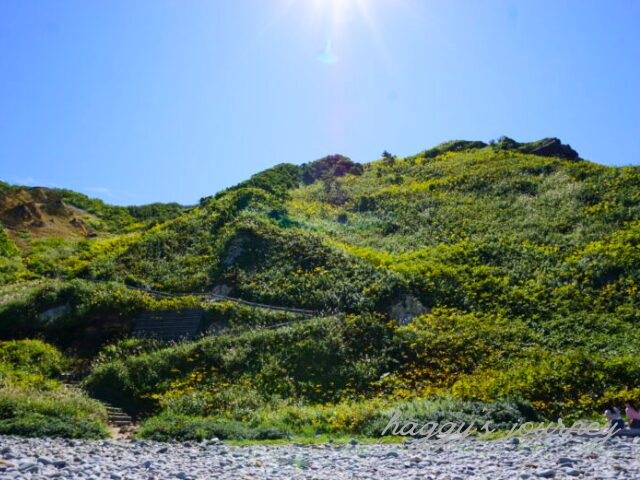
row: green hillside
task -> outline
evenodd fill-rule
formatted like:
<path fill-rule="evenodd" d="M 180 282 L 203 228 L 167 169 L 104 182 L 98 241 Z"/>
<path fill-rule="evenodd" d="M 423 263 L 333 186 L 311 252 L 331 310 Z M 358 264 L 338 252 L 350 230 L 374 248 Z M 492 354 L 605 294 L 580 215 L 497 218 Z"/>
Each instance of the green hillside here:
<path fill-rule="evenodd" d="M 553 138 L 524 144 L 505 138 L 492 143 L 453 141 L 404 159 L 385 153 L 380 160 L 361 165 L 337 154 L 303 165 L 280 164 L 187 209 L 174 205 L 112 207 L 69 191 L 60 191 L 64 201 L 93 215 L 102 225 L 98 236 L 20 242 L 19 233 L 0 231 L 0 337 L 6 339 L 41 337 L 82 360 L 89 370 L 86 387 L 94 396 L 112 401 L 133 413 L 160 414 L 142 431 L 155 439 L 196 430 L 213 434 L 251 427 L 254 432 L 283 431 L 372 434 L 381 412 L 395 404 L 412 409 L 416 399 L 446 396 L 469 402 L 529 402 L 543 416 L 576 416 L 597 412 L 604 401 L 640 396 L 640 333 L 640 167 L 608 167 L 580 159 L 575 151 Z M 139 311 L 203 305 L 209 317 L 233 326 L 229 333 L 171 346 L 126 339 Z M 195 295 L 161 300 L 130 286 L 175 293 L 220 292 L 231 297 L 272 305 L 317 310 L 318 319 L 277 329 L 257 328 L 283 321 L 276 315 L 231 303 L 206 304 Z M 71 307 L 63 316 L 44 322 L 40 313 L 63 304 Z"/>

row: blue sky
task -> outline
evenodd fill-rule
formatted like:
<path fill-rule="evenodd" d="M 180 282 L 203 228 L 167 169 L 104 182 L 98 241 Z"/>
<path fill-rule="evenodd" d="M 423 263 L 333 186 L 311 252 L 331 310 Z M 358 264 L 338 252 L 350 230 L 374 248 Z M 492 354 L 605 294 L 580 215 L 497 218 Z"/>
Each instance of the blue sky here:
<path fill-rule="evenodd" d="M 189 204 L 280 162 L 300 163 L 338 152 L 362 162 L 375 160 L 385 149 L 403 157 L 450 139 L 485 140 L 507 135 L 523 142 L 556 135 L 586 158 L 603 164 L 640 164 L 640 0 L 540 0 L 213 0 L 55 1 L 0 1 L 0 179 L 13 183 L 68 187 L 117 204 L 138 204 L 156 201 L 176 201 Z"/>

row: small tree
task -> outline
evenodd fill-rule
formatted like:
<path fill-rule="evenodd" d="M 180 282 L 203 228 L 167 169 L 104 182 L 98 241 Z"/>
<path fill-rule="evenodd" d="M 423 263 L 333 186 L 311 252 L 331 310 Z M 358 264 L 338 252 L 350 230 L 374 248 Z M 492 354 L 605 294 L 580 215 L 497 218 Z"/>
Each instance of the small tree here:
<path fill-rule="evenodd" d="M 387 151 L 385 150 L 382 154 L 383 160 L 386 166 L 391 166 L 395 164 L 396 157 Z"/>

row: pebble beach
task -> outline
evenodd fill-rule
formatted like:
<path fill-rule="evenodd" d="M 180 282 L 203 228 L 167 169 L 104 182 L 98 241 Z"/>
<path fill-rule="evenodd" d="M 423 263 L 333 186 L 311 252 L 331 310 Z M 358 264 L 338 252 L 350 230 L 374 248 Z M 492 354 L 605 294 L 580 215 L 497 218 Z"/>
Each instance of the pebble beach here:
<path fill-rule="evenodd" d="M 216 440 L 198 442 L 166 443 L 138 440 L 111 440 L 97 441 L 35 438 L 0 437 L 0 479 L 40 479 L 57 478 L 127 480 L 148 479 L 268 479 L 272 480 L 305 479 L 399 479 L 524 479 L 549 478 L 640 479 L 639 438 L 612 438 L 602 445 L 589 438 L 565 438 L 554 434 L 531 439 L 483 440 L 468 438 L 458 443 L 447 445 L 432 445 L 409 441 L 402 444 L 360 444 L 354 440 L 347 444 L 228 445 Z"/>

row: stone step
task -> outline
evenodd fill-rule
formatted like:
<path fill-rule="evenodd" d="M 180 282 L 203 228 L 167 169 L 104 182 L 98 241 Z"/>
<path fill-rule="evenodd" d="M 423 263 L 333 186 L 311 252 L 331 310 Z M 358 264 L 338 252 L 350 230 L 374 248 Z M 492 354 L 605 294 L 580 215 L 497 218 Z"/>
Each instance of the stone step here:
<path fill-rule="evenodd" d="M 119 408 L 117 409 L 107 409 L 107 413 L 111 415 L 114 415 L 126 414 L 128 413 Z"/>
<path fill-rule="evenodd" d="M 120 413 L 116 415 L 110 415 L 108 416 L 110 421 L 113 420 L 127 420 L 131 421 L 131 417 L 125 413 Z"/>
<path fill-rule="evenodd" d="M 117 427 L 129 427 L 133 425 L 133 420 L 131 416 L 122 410 L 122 408 L 113 406 L 109 404 L 105 404 L 107 412 L 107 420 L 110 425 Z"/>
<path fill-rule="evenodd" d="M 122 432 L 129 432 L 135 425 L 132 417 L 128 414 L 120 407 L 114 406 L 106 402 L 102 402 L 106 410 L 107 416 L 107 423 L 113 427 L 120 428 Z M 80 382 L 67 379 L 65 385 L 76 388 L 76 385 Z"/>
<path fill-rule="evenodd" d="M 110 421 L 109 423 L 117 427 L 128 426 L 132 424 L 132 422 L 130 421 L 122 420 L 118 420 L 116 421 Z"/>

